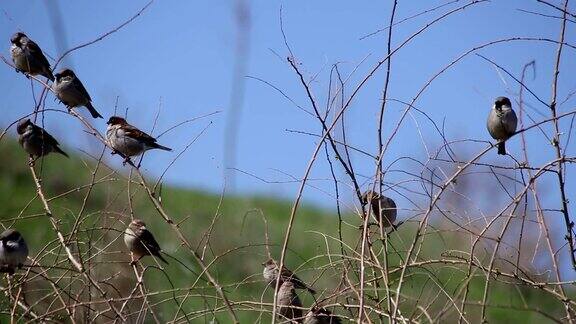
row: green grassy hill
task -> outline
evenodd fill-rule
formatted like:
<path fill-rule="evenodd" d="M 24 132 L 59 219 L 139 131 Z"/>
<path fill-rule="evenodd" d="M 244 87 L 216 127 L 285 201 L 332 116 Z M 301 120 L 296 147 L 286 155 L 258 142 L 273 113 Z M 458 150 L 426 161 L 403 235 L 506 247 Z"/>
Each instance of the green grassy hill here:
<path fill-rule="evenodd" d="M 59 227 L 67 238 L 89 272 L 109 293 L 108 297 L 118 299 L 117 307 L 121 307 L 123 298 L 131 294 L 136 284 L 136 279 L 121 235 L 131 215 L 143 219 L 165 251 L 183 263 L 170 259 L 162 272 L 149 257 L 141 262 L 148 266 L 144 276 L 144 286 L 149 295 L 148 300 L 160 321 L 175 320 L 204 323 L 216 319 L 222 323 L 230 322 L 227 313 L 214 289 L 203 279 L 197 280 L 200 269 L 180 242 L 172 228 L 161 218 L 144 192 L 136 175 L 129 181 L 130 167 L 114 170 L 75 155 L 68 159 L 54 154 L 35 166 L 42 176 L 42 185 Z M 220 196 L 194 190 L 164 186 L 160 193 L 163 207 L 209 266 L 209 270 L 232 301 L 242 323 L 269 322 L 271 306 L 260 303 L 272 303 L 272 292 L 261 279 L 261 263 L 267 259 L 264 216 L 267 220 L 272 255 L 278 258 L 291 207 L 291 202 L 255 196 Z M 33 273 L 27 273 L 25 298 L 38 314 L 50 313 L 52 319 L 64 320 L 68 316 L 59 302 L 71 303 L 95 301 L 100 297 L 70 265 L 39 201 L 27 162 L 27 157 L 14 141 L 4 140 L 0 146 L 0 207 L 0 219 L 3 226 L 16 228 L 22 232 L 30 247 L 30 254 L 42 267 L 33 267 Z M 342 274 L 337 216 L 324 210 L 304 205 L 299 208 L 287 256 L 287 263 L 301 278 L 317 287 L 321 299 L 337 291 Z M 445 308 L 450 296 L 456 294 L 466 281 L 462 266 L 432 264 L 428 267 L 411 270 L 404 288 L 401 309 L 404 316 L 410 317 L 421 312 L 415 305 L 429 299 L 428 313 L 448 312 L 447 319 L 457 319 L 455 309 Z M 490 286 L 488 316 L 489 320 L 541 321 L 549 315 L 560 316 L 563 306 L 548 294 L 538 290 L 497 282 Z M 432 259 L 455 247 L 463 249 L 461 240 L 429 235 L 422 254 Z M 413 232 L 413 225 L 406 225 L 390 237 L 391 251 L 388 258 L 392 267 L 403 262 L 393 251 L 404 252 Z M 354 215 L 344 215 L 343 236 L 347 254 L 353 259 L 359 236 L 357 228 L 359 221 Z M 478 272 L 471 283 L 469 314 L 480 313 L 475 301 L 481 301 L 485 282 L 482 272 Z M 106 304 L 96 303 L 74 317 L 86 320 L 94 317 L 98 310 L 105 309 Z M 136 318 L 141 300 L 134 299 L 126 305 Z M 309 307 L 314 301 L 308 293 L 300 292 L 304 305 Z M 0 306 L 4 314 L 11 308 L 5 298 L 0 300 Z M 347 293 L 329 302 L 347 303 Z M 77 235 L 69 236 L 75 221 L 79 221 Z M 395 272 L 389 276 L 394 286 L 399 274 Z M 368 297 L 379 294 L 369 285 Z M 357 280 L 353 272 L 347 275 L 351 281 Z M 145 321 L 152 321 L 152 315 L 148 314 Z M 341 308 L 336 312 L 350 315 Z M 438 293 L 441 286 L 445 293 Z"/>
<path fill-rule="evenodd" d="M 266 286 L 261 278 L 262 262 L 266 260 L 264 215 L 267 219 L 272 255 L 277 258 L 291 208 L 291 202 L 261 197 L 224 197 L 193 190 L 162 186 L 161 195 L 164 208 L 175 222 L 182 222 L 180 228 L 189 241 L 198 246 L 197 252 L 205 257 L 206 263 L 216 260 L 209 269 L 233 300 L 260 301 Z M 100 165 L 95 175 L 96 183 L 92 188 L 82 215 L 78 240 L 85 256 L 97 255 L 91 259 L 94 274 L 99 277 L 111 276 L 121 292 L 130 291 L 136 281 L 129 263 L 130 258 L 120 235 L 129 221 L 131 208 L 135 217 L 143 219 L 165 251 L 199 273 L 199 268 L 181 245 L 175 233 L 156 211 L 141 187 L 135 182 L 130 184 L 131 200 L 128 193 L 129 166 L 116 171 Z M 30 247 L 32 257 L 42 256 L 41 264 L 47 266 L 53 263 L 63 267 L 70 267 L 51 228 L 36 194 L 36 189 L 27 162 L 27 156 L 15 142 L 3 141 L 0 150 L 4 160 L 0 165 L 0 218 L 3 226 L 17 228 L 25 237 Z M 64 234 L 70 232 L 88 192 L 95 166 L 94 161 L 84 160 L 77 156 L 67 159 L 58 155 L 50 155 L 35 167 L 42 176 L 42 184 L 55 218 Z M 326 253 L 325 240 L 316 231 L 337 237 L 338 219 L 324 210 L 303 205 L 299 210 L 288 255 L 288 264 L 303 267 L 298 273 L 309 281 L 314 281 L 314 266 L 326 262 L 306 261 Z M 169 259 L 170 265 L 165 267 L 166 276 L 158 271 L 147 271 L 144 282 L 149 291 L 167 290 L 171 287 L 188 287 L 198 278 L 178 262 Z M 202 309 L 203 299 L 189 297 L 188 307 Z M 157 309 L 174 309 L 175 303 L 162 302 Z M 269 288 L 263 301 L 270 302 L 271 297 Z M 154 265 L 153 260 L 144 260 L 143 264 Z M 207 287 L 206 282 L 200 281 L 196 286 Z M 253 318 L 252 314 L 244 315 L 244 319 Z M 225 314 L 217 314 L 219 318 L 227 318 Z"/>

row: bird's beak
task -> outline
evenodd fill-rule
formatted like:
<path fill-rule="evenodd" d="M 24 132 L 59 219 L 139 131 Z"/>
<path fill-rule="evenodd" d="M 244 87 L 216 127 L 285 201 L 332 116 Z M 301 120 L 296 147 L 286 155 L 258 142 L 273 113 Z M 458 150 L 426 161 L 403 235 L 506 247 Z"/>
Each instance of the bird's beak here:
<path fill-rule="evenodd" d="M 266 265 L 266 262 L 262 262 L 261 265 L 264 266 Z"/>

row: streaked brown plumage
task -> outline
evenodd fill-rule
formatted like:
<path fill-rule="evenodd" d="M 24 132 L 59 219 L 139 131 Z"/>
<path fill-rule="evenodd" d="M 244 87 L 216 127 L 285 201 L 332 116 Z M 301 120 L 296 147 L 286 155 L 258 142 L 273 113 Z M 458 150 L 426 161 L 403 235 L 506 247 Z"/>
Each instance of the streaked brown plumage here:
<path fill-rule="evenodd" d="M 152 149 L 159 149 L 167 151 L 171 151 L 172 149 L 156 143 L 156 139 L 133 126 L 127 123 L 125 119 L 117 116 L 112 116 L 107 123 L 108 125 L 106 135 L 108 143 L 115 151 L 121 153 L 127 160 L 128 158 L 142 154 L 144 151 Z"/>

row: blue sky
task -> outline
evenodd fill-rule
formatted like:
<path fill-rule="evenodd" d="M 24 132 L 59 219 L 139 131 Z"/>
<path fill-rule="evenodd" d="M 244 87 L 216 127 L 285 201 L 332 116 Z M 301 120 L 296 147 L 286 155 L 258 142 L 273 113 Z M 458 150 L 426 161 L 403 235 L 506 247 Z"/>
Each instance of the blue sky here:
<path fill-rule="evenodd" d="M 62 65 L 74 68 L 92 96 L 95 107 L 106 117 L 112 115 L 117 96 L 121 112 L 129 108 L 128 121 L 146 131 L 151 131 L 157 110 L 162 106 L 155 135 L 184 120 L 216 111 L 223 112 L 179 128 L 160 138 L 158 142 L 176 149 L 171 153 L 160 151 L 148 153 L 142 167 L 152 175 L 158 175 L 178 153 L 211 122 L 210 126 L 168 172 L 166 183 L 220 192 L 223 188 L 223 148 L 226 120 L 229 114 L 238 31 L 235 18 L 238 3 L 233 1 L 157 1 L 131 24 L 100 42 L 72 53 Z M 250 19 L 248 50 L 245 75 L 263 79 L 279 88 L 301 106 L 311 110 L 303 89 L 285 59 L 288 54 L 280 29 L 280 10 L 282 6 L 285 34 L 307 80 L 315 76 L 311 86 L 319 102 L 326 102 L 331 64 L 338 62 L 345 77 L 357 67 L 346 87 L 347 96 L 385 54 L 386 32 L 361 40 L 363 36 L 388 25 L 392 3 L 385 1 L 261 1 L 246 2 Z M 236 168 L 271 182 L 267 183 L 242 173 L 236 173 L 236 191 L 294 198 L 298 186 L 293 180 L 302 176 L 316 144 L 317 138 L 285 131 L 290 129 L 320 134 L 319 123 L 265 83 L 245 77 L 245 91 L 241 108 L 237 137 L 238 149 Z M 529 14 L 518 9 L 558 15 L 557 11 L 533 1 L 496 1 L 471 6 L 434 26 L 398 52 L 393 58 L 390 97 L 409 102 L 429 78 L 466 50 L 492 40 L 516 36 L 558 39 L 559 20 Z M 484 121 L 494 98 L 502 94 L 517 98 L 518 85 L 481 58 L 471 54 L 436 80 L 416 102 L 438 125 L 443 125 L 449 139 L 489 140 Z M 89 41 L 117 26 L 140 9 L 146 1 L 75 2 L 59 3 L 69 47 Z M 478 51 L 519 77 L 524 64 L 536 60 L 536 75 L 529 74 L 527 85 L 547 102 L 551 96 L 550 82 L 556 45 L 542 42 L 509 42 Z M 52 57 L 60 55 L 46 6 L 53 2 L 37 1 L 0 3 L 0 39 L 5 40 L 2 55 L 9 57 L 9 37 L 17 30 L 23 30 Z M 374 154 L 376 150 L 377 119 L 385 73 L 382 68 L 360 91 L 346 116 L 348 140 L 354 146 Z M 402 155 L 426 161 L 425 142 L 432 151 L 438 147 L 441 139 L 422 115 L 415 115 L 403 124 L 384 161 L 387 166 Z M 4 127 L 34 109 L 29 82 L 5 65 L 0 68 L 0 80 L 5 92 L 0 104 L 3 115 L 0 126 Z M 45 127 L 71 150 L 97 152 L 101 148 L 92 137 L 84 133 L 77 121 L 59 114 L 47 114 Z M 333 192 L 328 164 L 321 159 L 312 172 L 314 188 L 307 189 L 304 200 L 324 206 L 335 206 L 325 192 Z M 460 1 L 395 26 L 392 43 L 394 47 L 434 18 L 467 2 Z M 566 48 L 560 76 L 559 98 L 563 100 L 575 87 L 574 49 Z M 534 130 L 529 136 L 534 164 L 553 159 L 553 150 Z M 399 20 L 448 1 L 400 1 L 396 16 Z M 405 107 L 398 102 L 390 102 L 385 116 L 384 133 L 389 135 Z M 373 161 L 355 153 L 352 158 L 358 174 L 369 178 L 374 172 Z M 387 181 L 396 183 L 414 178 L 397 171 L 416 166 L 396 161 Z M 533 107 L 527 111 L 537 120 L 549 117 L 549 111 L 530 96 L 526 101 Z M 465 143 L 454 147 L 464 150 L 463 158 L 471 156 L 486 145 Z M 520 157 L 520 147 L 518 139 L 508 145 L 510 151 Z M 560 112 L 572 110 L 574 99 L 560 105 Z M 104 132 L 106 120 L 94 120 L 95 126 Z M 568 24 L 568 41 L 573 40 L 574 24 Z M 49 97 L 48 108 L 63 108 Z M 107 156 L 120 169 L 120 158 Z M 506 159 L 498 161 L 509 166 L 513 161 Z M 342 170 L 338 169 L 339 178 L 346 180 Z M 497 160 L 495 151 L 487 159 Z M 420 124 L 420 137 L 414 119 Z"/>

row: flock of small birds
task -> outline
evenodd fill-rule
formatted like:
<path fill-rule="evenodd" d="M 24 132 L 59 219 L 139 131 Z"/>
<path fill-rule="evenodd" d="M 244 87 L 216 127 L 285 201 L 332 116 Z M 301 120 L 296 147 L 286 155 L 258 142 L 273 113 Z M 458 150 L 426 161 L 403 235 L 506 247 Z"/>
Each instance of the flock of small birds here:
<path fill-rule="evenodd" d="M 93 105 L 90 95 L 80 80 L 72 70 L 67 68 L 53 74 L 49 63 L 39 46 L 22 32 L 17 32 L 11 38 L 11 54 L 15 69 L 27 76 L 43 76 L 52 82 L 51 89 L 59 100 L 69 109 L 83 106 L 87 108 L 93 118 L 103 118 Z M 302 304 L 295 289 L 304 289 L 314 295 L 316 291 L 300 279 L 291 271 L 284 266 L 279 272 L 277 261 L 270 259 L 264 263 L 263 276 L 267 283 L 274 285 L 279 281 L 277 296 L 278 313 L 280 317 L 296 322 L 308 324 L 341 323 L 340 318 L 318 305 L 313 306 L 304 317 L 302 313 Z M 107 121 L 106 139 L 114 154 L 120 154 L 124 159 L 124 163 L 150 149 L 157 149 L 171 151 L 168 147 L 158 144 L 155 138 L 131 125 L 123 117 L 113 116 Z M 17 129 L 20 144 L 30 157 L 29 163 L 32 167 L 36 160 L 52 152 L 68 156 L 59 146 L 59 142 L 44 129 L 27 118 L 18 122 Z M 487 128 L 489 133 L 497 142 L 498 154 L 506 155 L 505 141 L 515 134 L 517 125 L 517 118 L 509 98 L 497 97 L 488 117 Z M 133 265 L 145 256 L 150 255 L 168 264 L 162 255 L 162 249 L 143 221 L 135 218 L 124 231 L 124 241 L 131 254 Z M 0 272 L 13 275 L 17 268 L 22 268 L 28 256 L 28 248 L 23 236 L 15 229 L 6 229 L 0 236 Z M 363 205 L 369 206 L 370 211 L 382 228 L 394 227 L 397 216 L 397 207 L 395 201 L 390 198 L 373 191 L 367 191 L 361 197 Z"/>

